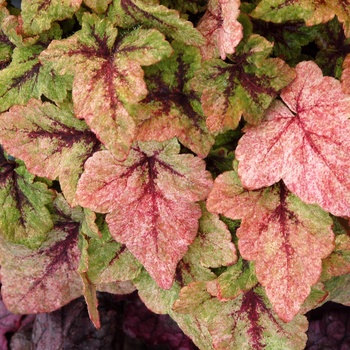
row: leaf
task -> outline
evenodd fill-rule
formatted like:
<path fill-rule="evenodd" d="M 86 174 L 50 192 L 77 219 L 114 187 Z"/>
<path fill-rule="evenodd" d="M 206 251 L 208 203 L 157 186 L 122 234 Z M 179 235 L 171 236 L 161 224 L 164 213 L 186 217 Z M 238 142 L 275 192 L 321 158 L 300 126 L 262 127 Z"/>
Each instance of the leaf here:
<path fill-rule="evenodd" d="M 201 213 L 199 206 L 194 202 L 204 199 L 207 195 L 212 184 L 210 173 L 205 170 L 205 164 L 203 160 L 188 154 L 179 154 L 180 147 L 176 140 L 172 140 L 165 143 L 150 142 L 146 143 L 139 142 L 133 146 L 127 159 L 123 162 L 118 161 L 109 151 L 96 152 L 85 164 L 85 170 L 79 181 L 77 194 L 78 202 L 83 206 L 102 213 L 108 213 L 106 218 L 112 237 L 117 241 L 126 245 L 129 250 L 144 266 L 161 288 L 171 288 L 177 263 L 187 251 L 188 246 L 194 239 L 197 233 L 198 223 Z"/>
<path fill-rule="evenodd" d="M 239 239 L 238 246 L 243 259 L 255 262 L 256 275 L 260 283 L 265 287 L 267 295 L 279 317 L 286 322 L 290 322 L 298 312 L 302 303 L 310 293 L 310 287 L 319 281 L 322 265 L 321 259 L 326 257 L 332 252 L 334 235 L 331 228 L 332 222 L 328 214 L 322 211 L 318 206 L 305 204 L 295 196 L 287 191 L 283 184 L 276 185 L 272 188 L 256 191 L 247 191 L 242 186 L 235 171 L 223 173 L 215 180 L 213 189 L 207 201 L 208 210 L 215 213 L 220 213 L 232 219 L 242 219 L 242 223 L 236 234 Z"/>
<path fill-rule="evenodd" d="M 92 9 L 97 13 L 101 14 L 105 12 L 106 12 L 107 9 L 109 5 L 113 0 L 83 0 L 84 4 Z"/>
<path fill-rule="evenodd" d="M 196 14 L 203 11 L 206 5 L 206 1 L 204 0 L 193 0 L 185 1 L 185 2 L 181 0 L 160 0 L 161 4 L 169 8 L 171 8 L 175 9 L 181 13 L 182 14 L 188 12 L 195 14 Z"/>
<path fill-rule="evenodd" d="M 21 0 L 21 14 L 23 21 L 23 30 L 29 35 L 39 34 L 51 27 L 52 22 L 72 17 L 74 14 L 80 7 L 82 0 L 53 0 L 49 1 L 43 0 Z"/>
<path fill-rule="evenodd" d="M 174 306 L 175 311 L 178 310 L 182 313 L 193 315 L 196 321 L 195 326 L 197 328 L 201 327 L 201 333 L 209 332 L 212 339 L 212 347 L 207 347 L 204 349 L 231 350 L 240 349 L 245 350 L 252 349 L 256 350 L 263 349 L 288 349 L 293 350 L 300 349 L 304 349 L 306 341 L 307 319 L 303 316 L 298 316 L 291 322 L 285 323 L 278 318 L 270 308 L 269 302 L 264 293 L 263 289 L 259 286 L 242 294 L 235 299 L 225 302 L 221 302 L 217 299 L 210 296 L 206 289 L 206 284 L 195 283 L 186 287 L 181 290 L 180 295 Z M 193 338 L 195 343 L 201 339 Z"/>
<path fill-rule="evenodd" d="M 201 202 L 202 214 L 199 223 L 199 231 L 197 236 L 193 243 L 190 245 L 188 254 L 191 253 L 195 258 L 194 260 L 201 264 L 202 266 L 207 267 L 216 268 L 222 266 L 228 266 L 236 263 L 237 258 L 235 245 L 231 241 L 231 235 L 225 224 L 220 220 L 218 215 L 210 213 L 206 208 L 205 204 Z"/>
<path fill-rule="evenodd" d="M 71 79 L 55 74 L 49 64 L 43 66 L 39 61 L 38 57 L 43 48 L 40 44 L 27 47 L 15 48 L 12 57 L 12 62 L 4 69 L 0 71 L 0 80 L 3 82 L 0 86 L 0 111 L 5 111 L 12 106 L 18 104 L 26 104 L 30 98 L 39 98 L 44 95 L 53 101 L 63 101 L 67 95 L 67 91 L 71 86 Z"/>
<path fill-rule="evenodd" d="M 209 134 L 205 122 L 205 118 L 202 111 L 199 98 L 189 85 L 188 82 L 193 76 L 195 71 L 200 68 L 201 57 L 198 48 L 186 46 L 179 42 L 172 42 L 175 53 L 169 58 L 163 60 L 156 65 L 144 69 L 146 73 L 146 81 L 149 92 L 146 98 L 135 106 L 132 114 L 140 116 L 145 119 L 138 127 L 137 139 L 141 141 L 164 141 L 176 136 L 183 145 L 191 150 L 201 157 L 205 158 L 214 142 L 214 138 Z"/>
<path fill-rule="evenodd" d="M 83 171 L 84 162 L 99 148 L 99 143 L 94 134 L 89 130 L 84 122 L 76 119 L 69 104 L 62 104 L 59 108 L 50 103 L 45 103 L 32 99 L 24 106 L 13 106 L 9 112 L 2 114 L 0 120 L 0 137 L 1 143 L 10 154 L 24 161 L 30 172 L 35 175 L 48 178 L 52 180 L 59 179 L 62 190 L 66 198 L 71 205 L 76 205 L 75 196 L 76 188 L 79 177 Z"/>
<path fill-rule="evenodd" d="M 57 222 L 54 227 L 49 233 L 45 241 L 38 250 L 34 251 L 23 246 L 1 243 L 1 253 L 2 295 L 7 307 L 13 312 L 18 313 L 35 313 L 50 312 L 59 308 L 74 299 L 82 295 L 82 281 L 77 271 L 80 255 L 77 243 L 79 228 L 79 223 L 71 220 L 70 218 L 61 218 L 62 222 Z"/>
<path fill-rule="evenodd" d="M 0 212 L 0 224 L 1 238 L 6 241 L 25 245 L 31 248 L 37 247 L 46 239 L 48 231 L 52 230 L 53 224 L 52 219 L 48 207 L 52 202 L 55 194 L 50 190 L 48 190 L 45 184 L 35 180 L 34 176 L 28 173 L 24 166 L 13 161 L 8 161 L 1 149 L 0 156 L 0 205 L 2 209 Z"/>
<path fill-rule="evenodd" d="M 141 270 L 142 266 L 135 258 L 125 246 L 115 241 L 111 236 L 105 222 L 101 230 L 102 234 L 102 237 L 93 237 L 88 240 L 87 245 L 87 275 L 90 281 L 97 285 L 111 283 L 117 281 L 124 281 L 131 280 L 137 277 Z"/>
<path fill-rule="evenodd" d="M 271 21 L 276 23 L 287 22 L 285 21 L 305 20 L 307 26 L 311 26 L 316 24 L 325 23 L 331 20 L 336 15 L 342 24 L 347 37 L 350 36 L 350 16 L 348 4 L 340 0 L 327 0 L 320 2 L 316 2 L 312 0 L 291 0 L 293 1 L 285 0 L 277 0 L 272 2 L 269 0 L 262 0 L 251 14 L 254 17 L 262 19 L 266 21 Z"/>
<path fill-rule="evenodd" d="M 8 17 L 10 16 L 8 11 L 5 7 L 1 7 L 4 5 L 0 5 L 0 70 L 4 69 L 5 68 L 10 64 L 11 60 L 12 54 L 14 47 L 13 43 L 12 43 L 4 32 L 2 28 L 3 24 Z"/>
<path fill-rule="evenodd" d="M 342 89 L 344 93 L 349 95 L 350 93 L 350 54 L 348 54 L 345 59 L 342 66 L 343 70 L 341 77 L 341 79 Z"/>
<path fill-rule="evenodd" d="M 229 129 L 236 129 L 242 115 L 250 124 L 258 124 L 262 118 L 265 111 L 282 87 L 286 86 L 294 77 L 294 71 L 279 58 L 266 58 L 272 50 L 272 44 L 258 35 L 252 35 L 245 44 L 240 45 L 232 59 L 236 62 L 226 63 L 218 59 L 204 61 L 201 69 L 197 71 L 192 81 L 193 90 L 203 93 L 201 99 L 203 110 L 207 118 L 207 126 L 210 132 L 222 132 Z"/>
<path fill-rule="evenodd" d="M 82 29 L 69 38 L 58 41 L 52 41 L 47 50 L 41 53 L 40 60 L 45 63 L 49 61 L 59 74 L 75 74 L 72 92 L 76 116 L 86 122 L 102 143 L 120 159 L 125 159 L 135 135 L 135 122 L 129 114 L 126 108 L 128 104 L 136 103 L 145 97 L 147 93 L 141 65 L 147 66 L 158 62 L 164 57 L 169 56 L 172 51 L 171 46 L 157 30 L 137 29 L 119 38 L 118 31 L 108 19 L 100 19 L 97 15 L 85 13 L 83 17 Z"/>
<path fill-rule="evenodd" d="M 197 28 L 201 34 L 205 37 L 206 41 L 205 45 L 201 47 L 201 52 L 204 59 L 218 58 L 219 54 L 222 60 L 226 60 L 226 54 L 234 54 L 236 46 L 237 46 L 243 37 L 243 27 L 237 20 L 240 13 L 239 6 L 240 8 L 240 0 L 210 0 L 208 4 L 208 8 L 198 24 Z"/>
<path fill-rule="evenodd" d="M 337 216 L 350 216 L 350 175 L 349 160 L 350 144 L 348 136 L 350 132 L 350 97 L 342 92 L 340 82 L 330 77 L 323 77 L 320 69 L 312 62 L 301 62 L 296 66 L 297 77 L 289 86 L 283 89 L 281 96 L 284 103 L 276 100 L 266 114 L 266 118 L 260 125 L 247 128 L 245 135 L 241 138 L 235 151 L 236 157 L 239 162 L 238 173 L 245 188 L 250 189 L 255 189 L 268 186 L 282 179 L 290 191 L 307 203 L 316 203 L 326 210 Z"/>
<path fill-rule="evenodd" d="M 205 42 L 201 34 L 194 28 L 192 23 L 180 17 L 179 11 L 169 9 L 163 5 L 158 5 L 158 1 L 134 0 L 114 0 L 113 5 L 108 12 L 108 18 L 118 26 L 125 28 L 135 25 L 144 25 L 145 27 L 157 29 L 165 35 L 189 45 L 199 46 Z"/>

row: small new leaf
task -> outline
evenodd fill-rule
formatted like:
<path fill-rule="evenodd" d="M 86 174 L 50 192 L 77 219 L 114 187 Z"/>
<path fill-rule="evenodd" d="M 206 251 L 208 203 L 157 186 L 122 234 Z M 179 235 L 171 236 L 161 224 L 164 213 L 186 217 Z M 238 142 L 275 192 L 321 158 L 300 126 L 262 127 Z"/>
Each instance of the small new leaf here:
<path fill-rule="evenodd" d="M 79 181 L 77 194 L 78 202 L 83 206 L 98 212 L 108 213 L 106 219 L 112 236 L 115 240 L 124 244 L 144 266 L 161 288 L 170 288 L 173 282 L 176 266 L 187 250 L 188 246 L 195 238 L 198 228 L 198 220 L 201 215 L 200 207 L 195 202 L 206 198 L 212 184 L 211 174 L 205 170 L 205 164 L 203 160 L 188 154 L 179 154 L 180 147 L 175 138 L 167 142 L 163 143 L 153 142 L 134 144 L 127 159 L 123 162 L 119 162 L 109 151 L 96 152 L 85 164 L 85 170 Z"/>
<path fill-rule="evenodd" d="M 242 219 L 241 225 L 237 232 L 239 251 L 244 259 L 255 262 L 256 275 L 260 283 L 265 287 L 267 295 L 279 317 L 286 322 L 291 321 L 310 292 L 310 287 L 318 281 L 321 274 L 322 264 L 321 260 L 329 255 L 334 247 L 333 240 L 332 221 L 328 214 L 322 211 L 318 206 L 305 204 L 292 194 L 288 192 L 283 184 L 259 191 L 248 191 L 243 188 L 235 171 L 224 173 L 217 178 L 207 201 L 208 209 L 215 213 L 220 213 L 232 219 Z"/>
<path fill-rule="evenodd" d="M 343 93 L 339 81 L 331 77 L 323 77 L 320 69 L 314 62 L 301 62 L 296 66 L 297 77 L 290 85 L 282 90 L 281 97 L 284 103 L 276 100 L 266 114 L 266 118 L 260 125 L 247 127 L 245 135 L 241 138 L 235 151 L 236 157 L 239 161 L 238 173 L 245 188 L 254 189 L 269 186 L 282 179 L 290 191 L 294 193 L 306 203 L 317 204 L 327 211 L 337 216 L 350 216 L 350 169 L 349 165 L 350 143 L 349 139 L 350 129 L 350 97 Z"/>

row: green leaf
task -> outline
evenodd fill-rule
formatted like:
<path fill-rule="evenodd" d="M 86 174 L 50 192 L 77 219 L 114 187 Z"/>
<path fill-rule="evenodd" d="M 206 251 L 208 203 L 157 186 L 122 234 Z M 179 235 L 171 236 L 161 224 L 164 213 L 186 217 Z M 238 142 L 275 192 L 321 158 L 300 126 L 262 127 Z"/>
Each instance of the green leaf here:
<path fill-rule="evenodd" d="M 23 21 L 23 28 L 26 34 L 30 35 L 39 34 L 51 27 L 52 22 L 72 17 L 74 14 L 80 7 L 82 0 L 53 0 L 49 1 L 43 0 L 22 0 L 21 5 L 21 14 Z"/>
<path fill-rule="evenodd" d="M 1 150 L 0 159 L 0 205 L 2 209 L 0 212 L 0 225 L 1 237 L 6 241 L 25 245 L 31 248 L 37 247 L 46 239 L 48 231 L 52 230 L 53 224 L 52 219 L 48 207 L 52 202 L 54 197 L 54 193 L 46 188 L 48 187 L 43 183 L 36 181 L 33 175 L 29 174 L 24 166 L 15 162 L 7 160 Z"/>
<path fill-rule="evenodd" d="M 61 104 L 59 108 L 53 104 L 32 99 L 24 106 L 13 106 L 9 112 L 0 115 L 0 142 L 10 154 L 24 161 L 30 172 L 38 176 L 46 177 L 52 180 L 59 179 L 62 190 L 66 198 L 71 205 L 76 205 L 75 196 L 77 182 L 83 170 L 84 163 L 99 147 L 99 143 L 93 133 L 89 130 L 84 122 L 76 119 L 73 114 L 71 103 Z"/>
<path fill-rule="evenodd" d="M 267 58 L 272 50 L 272 44 L 259 35 L 252 35 L 245 44 L 239 46 L 230 63 L 223 62 L 222 60 L 214 59 L 203 62 L 202 69 L 197 71 L 192 81 L 193 89 L 202 93 L 201 100 L 204 112 L 207 117 L 207 127 L 212 132 L 222 132 L 229 129 L 236 129 L 242 115 L 250 124 L 258 124 L 261 120 L 265 111 L 276 96 L 279 90 L 291 82 L 295 75 L 293 70 L 279 58 Z"/>
<path fill-rule="evenodd" d="M 160 3 L 166 7 L 174 9 L 178 11 L 182 14 L 189 12 L 195 14 L 204 11 L 207 1 L 205 0 L 189 0 L 185 1 L 181 0 L 161 0 Z"/>
<path fill-rule="evenodd" d="M 194 328 L 198 328 L 192 334 L 188 334 L 195 343 L 201 343 L 201 338 L 206 332 L 208 337 L 208 332 L 212 342 L 212 347 L 206 345 L 204 349 L 231 350 L 241 349 L 244 350 L 262 350 L 289 349 L 291 350 L 304 349 L 306 341 L 307 319 L 303 316 L 298 316 L 291 322 L 285 323 L 278 318 L 271 309 L 271 307 L 263 289 L 259 286 L 242 294 L 236 298 L 226 302 L 222 302 L 212 296 L 206 291 L 207 285 L 200 282 L 189 285 L 181 290 L 179 298 L 173 306 L 174 311 L 192 315 L 196 321 Z"/>
<path fill-rule="evenodd" d="M 192 23 L 180 17 L 178 11 L 169 9 L 165 6 L 140 0 L 114 0 L 113 5 L 108 12 L 108 18 L 118 26 L 125 28 L 135 25 L 143 25 L 149 28 L 156 28 L 165 35 L 189 45 L 199 46 L 205 43 L 201 34 L 194 28 Z"/>
<path fill-rule="evenodd" d="M 177 137 L 182 144 L 201 157 L 206 157 L 210 149 L 214 142 L 214 138 L 210 134 L 207 129 L 204 116 L 202 110 L 199 97 L 191 88 L 188 82 L 200 67 L 201 57 L 198 48 L 187 46 L 179 42 L 173 42 L 172 46 L 176 52 L 171 57 L 163 60 L 156 65 L 145 68 L 146 77 L 145 78 L 149 92 L 146 98 L 136 105 L 133 110 L 133 114 L 145 120 L 140 122 L 138 129 L 137 139 L 141 141 L 164 141 L 173 137 Z"/>
<path fill-rule="evenodd" d="M 144 73 L 140 65 L 151 65 L 170 55 L 172 51 L 170 44 L 164 40 L 164 36 L 156 30 L 137 29 L 121 37 L 117 37 L 118 32 L 109 20 L 100 18 L 91 14 L 84 14 L 83 18 L 82 29 L 67 39 L 52 42 L 46 51 L 41 53 L 40 60 L 44 62 L 50 61 L 59 74 L 75 74 L 72 90 L 75 113 L 78 118 L 84 119 L 103 144 L 119 159 L 125 159 L 135 136 L 135 123 L 127 110 L 128 105 L 136 103 L 145 97 L 147 93 L 146 85 L 143 79 Z"/>
<path fill-rule="evenodd" d="M 107 9 L 109 5 L 113 0 L 83 0 L 84 4 L 94 10 L 94 12 L 101 14 L 105 12 Z"/>

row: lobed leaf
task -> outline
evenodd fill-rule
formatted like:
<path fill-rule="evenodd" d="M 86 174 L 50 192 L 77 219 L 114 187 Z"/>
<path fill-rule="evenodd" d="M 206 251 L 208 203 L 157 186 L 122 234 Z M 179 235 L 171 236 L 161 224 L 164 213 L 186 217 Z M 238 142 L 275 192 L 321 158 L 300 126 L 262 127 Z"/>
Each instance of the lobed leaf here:
<path fill-rule="evenodd" d="M 45 184 L 35 180 L 34 176 L 28 173 L 24 166 L 13 161 L 9 161 L 4 155 L 1 149 L 0 158 L 0 204 L 2 209 L 0 212 L 0 226 L 1 236 L 4 241 L 25 245 L 31 248 L 37 247 L 46 239 L 48 231 L 52 230 L 53 224 L 52 219 L 48 208 L 51 204 L 55 194 L 50 190 L 48 190 Z"/>
<path fill-rule="evenodd" d="M 201 69 L 197 71 L 192 81 L 192 86 L 195 91 L 202 92 L 201 100 L 204 113 L 207 117 L 207 126 L 210 132 L 222 132 L 228 129 L 236 129 L 242 115 L 250 124 L 258 124 L 262 118 L 265 111 L 276 96 L 278 91 L 289 83 L 294 77 L 294 71 L 283 61 L 277 58 L 267 58 L 272 49 L 272 44 L 262 37 L 258 35 L 252 35 L 246 43 L 240 47 L 232 58 L 235 62 L 226 63 L 221 60 L 216 59 L 204 61 Z"/>
<path fill-rule="evenodd" d="M 195 343 L 201 342 L 200 338 L 204 335 L 211 340 L 212 345 L 207 344 L 203 349 L 208 349 L 233 350 L 238 348 L 243 350 L 258 349 L 288 349 L 293 350 L 300 349 L 304 349 L 306 341 L 306 336 L 304 333 L 307 328 L 307 319 L 303 316 L 298 316 L 291 322 L 285 323 L 278 318 L 270 308 L 269 302 L 262 288 L 258 286 L 242 294 L 233 300 L 225 302 L 221 302 L 217 299 L 210 296 L 206 289 L 206 284 L 199 282 L 190 285 L 182 289 L 180 293 L 179 298 L 174 305 L 174 310 L 186 314 L 192 315 L 195 320 L 193 328 L 197 328 L 190 335 Z"/>
<path fill-rule="evenodd" d="M 276 100 L 266 114 L 266 119 L 260 125 L 246 128 L 246 133 L 240 140 L 236 149 L 235 153 L 239 163 L 238 172 L 244 187 L 250 189 L 255 189 L 271 185 L 282 179 L 290 191 L 294 193 L 306 203 L 316 203 L 324 209 L 337 216 L 350 216 L 350 187 L 349 160 L 350 144 L 348 136 L 350 132 L 350 98 L 342 92 L 340 82 L 330 77 L 323 77 L 321 71 L 314 62 L 301 62 L 296 66 L 297 77 L 290 85 L 282 90 L 281 97 L 284 103 Z"/>
<path fill-rule="evenodd" d="M 194 202 L 206 198 L 212 183 L 210 173 L 205 170 L 205 163 L 200 159 L 188 154 L 179 154 L 179 144 L 173 139 L 165 143 L 152 142 L 135 144 L 125 162 L 120 162 L 108 151 L 97 152 L 85 164 L 85 170 L 79 181 L 77 194 L 78 202 L 83 206 L 98 212 L 108 213 L 106 218 L 111 234 L 115 240 L 126 245 L 129 250 L 144 266 L 161 288 L 170 288 L 173 282 L 176 266 L 197 234 L 198 223 L 201 213 L 199 206 Z"/>
<path fill-rule="evenodd" d="M 237 232 L 239 251 L 244 259 L 255 262 L 256 275 L 260 283 L 265 287 L 267 295 L 279 317 L 286 322 L 291 321 L 310 292 L 310 287 L 319 280 L 322 268 L 321 260 L 329 255 L 333 249 L 334 234 L 331 228 L 332 222 L 328 214 L 322 211 L 318 206 L 305 204 L 295 196 L 287 191 L 283 184 L 277 185 L 272 188 L 252 192 L 243 188 L 235 171 L 221 174 L 215 181 L 214 186 L 207 201 L 208 209 L 213 212 L 220 213 L 232 219 L 242 219 L 241 225 Z"/>
<path fill-rule="evenodd" d="M 31 35 L 40 34 L 51 27 L 52 22 L 72 17 L 74 14 L 80 7 L 82 0 L 53 0 L 49 1 L 43 0 L 21 0 L 21 14 L 23 21 L 23 29 L 27 35 Z"/>
<path fill-rule="evenodd" d="M 45 62 L 50 61 L 60 74 L 75 74 L 72 91 L 75 111 L 78 118 L 84 119 L 103 144 L 120 159 L 125 159 L 135 135 L 135 123 L 127 110 L 127 105 L 137 102 L 146 96 L 147 92 L 145 83 L 143 79 L 144 74 L 141 65 L 149 65 L 157 62 L 171 53 L 172 49 L 161 33 L 153 29 L 137 29 L 122 37 L 117 39 L 118 32 L 109 20 L 100 18 L 91 14 L 84 14 L 83 18 L 82 29 L 67 39 L 52 42 L 48 48 L 40 56 L 41 61 Z"/>
<path fill-rule="evenodd" d="M 63 221 L 56 223 L 54 227 L 49 233 L 46 240 L 38 250 L 34 251 L 22 246 L 1 243 L 0 247 L 1 251 L 2 295 L 7 306 L 12 312 L 25 314 L 28 313 L 38 313 L 54 311 L 74 299 L 82 295 L 83 292 L 81 279 L 77 271 L 80 254 L 77 243 L 79 228 L 79 223 L 72 221 L 66 217 Z"/>
<path fill-rule="evenodd" d="M 183 43 L 173 41 L 172 46 L 175 51 L 171 57 L 163 60 L 156 65 L 144 68 L 146 74 L 145 79 L 149 92 L 146 98 L 136 105 L 133 109 L 133 114 L 142 120 L 138 126 L 137 139 L 141 141 L 164 141 L 174 137 L 177 137 L 181 143 L 201 157 L 206 157 L 210 149 L 214 142 L 214 138 L 210 134 L 207 129 L 199 98 L 189 85 L 188 82 L 200 66 L 201 57 L 198 48 L 186 46 Z"/>
<path fill-rule="evenodd" d="M 59 179 L 62 190 L 66 198 L 71 205 L 76 205 L 75 196 L 77 183 L 85 162 L 99 146 L 99 142 L 83 121 L 78 120 L 73 116 L 72 107 L 68 104 L 62 104 L 59 108 L 50 103 L 45 103 L 32 99 L 24 106 L 13 106 L 9 112 L 0 115 L 0 142 L 9 153 L 25 162 L 29 171 L 37 176 L 46 177 L 52 180 Z"/>
<path fill-rule="evenodd" d="M 202 35 L 194 28 L 192 23 L 180 17 L 179 11 L 169 9 L 163 5 L 159 5 L 157 1 L 135 0 L 114 0 L 113 5 L 108 12 L 108 18 L 118 26 L 125 28 L 135 25 L 143 25 L 149 28 L 156 28 L 165 35 L 189 45 L 199 46 L 204 43 Z"/>
<path fill-rule="evenodd" d="M 201 46 L 201 52 L 204 59 L 210 59 L 220 56 L 222 60 L 226 60 L 226 54 L 234 54 L 236 46 L 237 46 L 243 37 L 243 28 L 237 19 L 240 13 L 239 6 L 240 8 L 240 0 L 210 0 L 206 11 L 197 26 L 198 31 L 203 35 L 206 40 L 205 46 Z"/>

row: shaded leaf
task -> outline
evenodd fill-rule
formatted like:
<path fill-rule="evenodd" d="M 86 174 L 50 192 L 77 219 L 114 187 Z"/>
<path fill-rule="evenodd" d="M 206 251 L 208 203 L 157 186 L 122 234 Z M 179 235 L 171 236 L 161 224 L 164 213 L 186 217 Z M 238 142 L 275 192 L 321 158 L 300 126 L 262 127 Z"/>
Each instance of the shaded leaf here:
<path fill-rule="evenodd" d="M 278 23 L 289 21 L 293 21 L 302 19 L 309 26 L 330 21 L 336 15 L 342 24 L 347 37 L 350 37 L 350 12 L 348 3 L 341 0 L 327 0 L 319 2 L 311 0 L 277 0 L 272 2 L 269 0 L 261 0 L 251 15 L 254 17 L 273 22 Z"/>
<path fill-rule="evenodd" d="M 53 21 L 61 20 L 72 17 L 79 8 L 81 4 L 82 0 L 53 0 L 49 1 L 43 0 L 21 0 L 21 14 L 23 21 L 23 28 L 27 35 L 32 35 L 41 33 L 44 31 L 49 29 Z"/>
<path fill-rule="evenodd" d="M 207 201 L 208 210 L 217 213 L 221 213 L 232 219 L 242 219 L 241 225 L 237 232 L 239 251 L 244 259 L 255 262 L 256 275 L 260 283 L 265 287 L 267 295 L 279 317 L 286 322 L 291 321 L 310 292 L 310 287 L 318 281 L 321 275 L 322 263 L 321 259 L 326 257 L 332 252 L 334 235 L 331 228 L 332 222 L 328 214 L 322 211 L 318 206 L 305 204 L 292 194 L 281 184 L 274 187 L 259 191 L 248 191 L 243 188 L 236 173 L 232 171 L 220 175 L 215 181 L 214 186 Z"/>
<path fill-rule="evenodd" d="M 50 312 L 59 308 L 81 295 L 83 291 L 81 279 L 77 271 L 80 255 L 77 242 L 78 241 L 79 223 L 75 222 L 68 218 L 62 218 L 63 221 L 56 223 L 53 229 L 48 233 L 46 241 L 42 244 L 38 250 L 34 251 L 23 246 L 1 243 L 1 258 L 2 292 L 3 298 L 7 306 L 12 312 L 21 313 L 33 313 Z"/>
<path fill-rule="evenodd" d="M 179 298 L 174 305 L 174 309 L 182 313 L 194 315 L 196 322 L 196 328 L 202 328 L 199 334 L 203 334 L 206 328 L 212 339 L 212 347 L 204 347 L 204 349 L 209 349 L 213 348 L 222 350 L 249 349 L 288 349 L 293 350 L 300 349 L 304 349 L 306 341 L 307 319 L 303 316 L 298 316 L 291 322 L 285 323 L 278 318 L 270 308 L 270 304 L 264 293 L 263 288 L 257 287 L 242 294 L 235 299 L 225 302 L 221 302 L 217 299 L 210 296 L 206 289 L 206 285 L 202 283 L 195 283 L 186 287 L 181 290 Z M 193 339 L 195 343 L 197 339 Z"/>
<path fill-rule="evenodd" d="M 202 69 L 197 71 L 192 81 L 192 87 L 197 91 L 202 92 L 201 100 L 204 112 L 207 117 L 207 127 L 212 132 L 220 132 L 230 129 L 236 129 L 242 115 L 250 124 L 256 124 L 260 122 L 265 111 L 277 94 L 279 90 L 287 85 L 294 77 L 294 71 L 283 61 L 277 58 L 267 58 L 272 50 L 272 44 L 262 37 L 258 35 L 252 35 L 246 43 L 238 48 L 235 54 L 232 58 L 234 62 L 226 63 L 221 60 L 215 59 L 203 62 Z"/>
<path fill-rule="evenodd" d="M 46 239 L 48 231 L 53 227 L 52 219 L 48 207 L 52 202 L 54 197 L 54 193 L 48 189 L 45 184 L 35 180 L 34 176 L 28 173 L 25 167 L 13 161 L 9 161 L 4 155 L 2 149 L 0 152 L 0 204 L 1 208 L 0 215 L 0 224 L 1 236 L 3 240 L 15 243 L 23 244 L 31 248 L 37 247 Z"/>
<path fill-rule="evenodd" d="M 176 52 L 171 57 L 163 60 L 156 65 L 145 68 L 146 76 L 146 81 L 149 93 L 145 99 L 135 106 L 133 113 L 145 119 L 138 127 L 137 139 L 143 141 L 164 141 L 173 137 L 177 137 L 181 143 L 201 157 L 206 157 L 211 147 L 214 142 L 214 138 L 210 135 L 207 129 L 199 98 L 189 85 L 188 82 L 193 76 L 195 71 L 200 68 L 201 57 L 198 48 L 186 46 L 178 42 L 173 42 L 172 46 Z"/>
<path fill-rule="evenodd" d="M 128 104 L 137 102 L 147 95 L 146 85 L 143 79 L 144 74 L 141 65 L 151 65 L 161 60 L 172 52 L 170 44 L 166 42 L 163 35 L 156 30 L 137 29 L 122 37 L 118 37 L 118 31 L 108 19 L 100 19 L 97 15 L 85 13 L 83 17 L 82 29 L 69 38 L 58 41 L 52 41 L 47 50 L 41 53 L 40 58 L 42 62 L 51 62 L 59 74 L 75 74 L 72 92 L 75 112 L 77 117 L 85 120 L 91 129 L 105 146 L 120 159 L 125 159 L 135 135 L 135 123 L 126 108 Z"/>
<path fill-rule="evenodd" d="M 0 137 L 1 143 L 10 154 L 24 161 L 29 171 L 38 176 L 46 177 L 52 180 L 59 179 L 62 190 L 66 198 L 71 205 L 76 205 L 75 194 L 78 180 L 83 170 L 84 163 L 99 147 L 99 143 L 94 134 L 89 130 L 84 122 L 76 119 L 72 111 L 72 106 L 68 104 L 62 104 L 59 108 L 50 103 L 45 103 L 32 99 L 24 106 L 13 106 L 9 112 L 2 114 L 0 118 Z"/>
<path fill-rule="evenodd" d="M 204 9 L 207 4 L 206 0 L 191 0 L 187 1 L 177 0 L 161 0 L 160 3 L 165 6 L 169 8 L 175 9 L 178 11 L 183 14 L 184 13 L 189 12 L 195 14 L 204 11 Z"/>
<path fill-rule="evenodd" d="M 108 151 L 97 152 L 85 164 L 85 171 L 79 181 L 77 194 L 79 203 L 83 206 L 102 213 L 108 213 L 106 219 L 112 236 L 115 240 L 124 244 L 146 268 L 162 288 L 168 288 L 172 285 L 176 266 L 197 234 L 198 223 L 201 213 L 199 206 L 194 202 L 205 198 L 209 192 L 212 182 L 209 172 L 205 171 L 205 163 L 200 159 L 188 154 L 178 154 L 180 147 L 176 140 L 172 140 L 162 144 L 157 142 L 139 143 L 134 145 L 128 157 L 124 162 L 120 162 Z"/>
<path fill-rule="evenodd" d="M 344 274 L 346 275 L 338 276 L 334 277 L 325 282 L 324 281 L 325 289 L 328 293 L 328 298 L 324 301 L 331 301 L 339 303 L 345 305 L 350 306 L 350 274 Z"/>
<path fill-rule="evenodd" d="M 194 28 L 192 23 L 180 17 L 179 11 L 169 9 L 162 5 L 158 5 L 158 1 L 132 0 L 114 0 L 113 5 L 108 12 L 108 18 L 118 26 L 125 28 L 135 25 L 143 25 L 150 28 L 156 28 L 165 35 L 189 45 L 199 46 L 205 42 L 201 34 Z"/>
<path fill-rule="evenodd" d="M 302 62 L 296 67 L 297 77 L 289 86 L 283 89 L 281 96 L 284 103 L 276 100 L 266 114 L 266 119 L 260 125 L 246 128 L 246 133 L 240 140 L 235 152 L 236 157 L 239 161 L 238 172 L 244 187 L 250 189 L 255 189 L 271 185 L 282 179 L 290 191 L 294 193 L 307 203 L 316 203 L 324 209 L 337 216 L 350 216 L 350 175 L 349 160 L 350 144 L 348 136 L 350 132 L 350 97 L 342 92 L 340 82 L 330 77 L 323 77 L 321 71 L 314 62 Z"/>
<path fill-rule="evenodd" d="M 240 0 L 210 0 L 208 4 L 208 8 L 196 27 L 206 40 L 205 46 L 201 46 L 201 52 L 204 59 L 215 58 L 219 56 L 224 60 L 226 59 L 226 54 L 233 54 L 236 47 L 243 37 L 243 27 L 237 20 L 240 13 L 239 6 L 240 8 Z"/>

